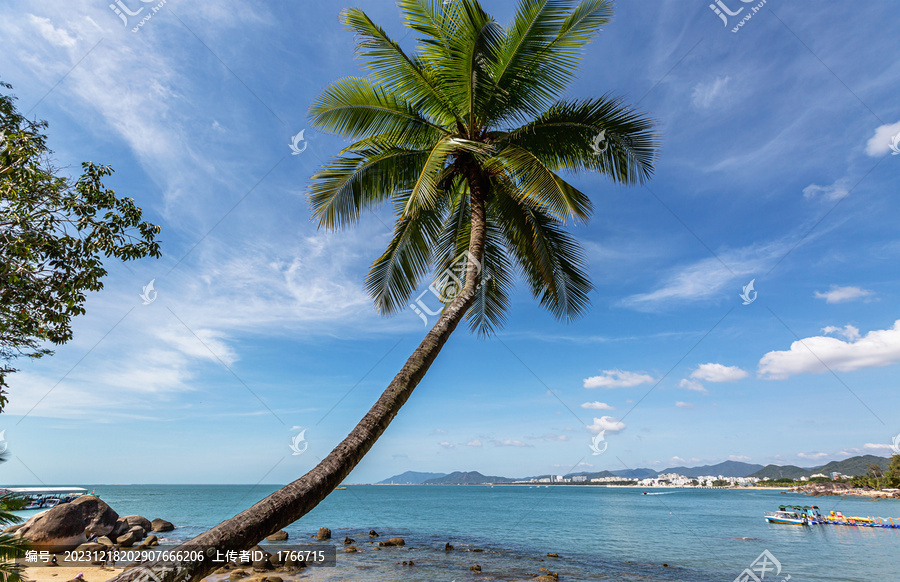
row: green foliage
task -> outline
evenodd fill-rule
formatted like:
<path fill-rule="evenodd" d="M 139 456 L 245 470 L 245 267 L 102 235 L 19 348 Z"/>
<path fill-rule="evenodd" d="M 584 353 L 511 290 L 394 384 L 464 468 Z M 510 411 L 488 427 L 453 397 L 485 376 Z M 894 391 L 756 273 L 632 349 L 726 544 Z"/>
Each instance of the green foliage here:
<path fill-rule="evenodd" d="M 0 94 L 0 412 L 6 403 L 7 374 L 15 371 L 11 362 L 18 357 L 38 358 L 53 353 L 47 346 L 63 344 L 72 338 L 71 319 L 85 312 L 86 292 L 103 289 L 102 278 L 107 274 L 102 259 L 110 257 L 125 261 L 149 256 L 160 257 L 159 246 L 155 239 L 160 227 L 142 221 L 142 210 L 129 198 L 118 198 L 101 180 L 112 173 L 112 168 L 87 162 L 82 165 L 82 175 L 76 180 L 63 176 L 52 164 L 44 133 L 47 123 L 28 120 L 17 112 L 13 96 Z M 1 89 L 11 89 L 8 84 L 0 83 Z"/>
<path fill-rule="evenodd" d="M 900 454 L 894 454 L 891 458 L 887 469 L 884 474 L 885 487 L 892 488 L 900 488 Z"/>
<path fill-rule="evenodd" d="M 580 245 L 565 231 L 569 220 L 585 223 L 593 213 L 590 197 L 567 182 L 560 171 L 597 171 L 619 184 L 639 184 L 651 178 L 657 148 L 653 121 L 613 96 L 579 100 L 562 98 L 577 73 L 585 47 L 612 16 L 612 0 L 522 0 L 513 21 L 504 29 L 475 0 L 398 0 L 407 27 L 416 33 L 418 48 L 408 54 L 360 9 L 345 9 L 341 19 L 356 36 L 358 53 L 369 76 L 338 79 L 318 97 L 309 110 L 314 127 L 354 141 L 314 177 L 308 192 L 312 210 L 321 227 L 336 229 L 355 224 L 363 213 L 390 202 L 395 214 L 394 236 L 384 254 L 373 262 L 366 284 L 380 313 L 391 314 L 402 310 L 429 271 L 439 283 L 445 269 L 470 246 L 473 199 L 485 205 L 487 234 L 483 256 L 474 257 L 480 264 L 478 295 L 466 316 L 472 329 L 488 335 L 503 323 L 513 284 L 521 276 L 536 299 L 559 320 L 578 318 L 588 309 L 591 287 Z M 604 131 L 604 147 L 595 152 L 593 141 Z"/>
<path fill-rule="evenodd" d="M 7 582 L 21 582 L 18 570 L 13 561 L 17 558 L 24 556 L 28 547 L 27 540 L 16 538 L 9 534 L 0 533 L 0 577 Z M 0 496 L 0 526 L 6 526 L 23 521 L 21 517 L 15 515 L 11 512 L 25 507 L 27 500 L 11 495 Z"/>

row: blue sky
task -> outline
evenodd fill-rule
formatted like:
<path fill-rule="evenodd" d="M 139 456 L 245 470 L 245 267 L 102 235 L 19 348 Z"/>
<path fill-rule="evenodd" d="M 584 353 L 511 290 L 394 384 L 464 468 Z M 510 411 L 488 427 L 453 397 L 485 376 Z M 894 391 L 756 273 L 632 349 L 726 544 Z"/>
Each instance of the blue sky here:
<path fill-rule="evenodd" d="M 661 150 L 655 178 L 645 187 L 622 188 L 595 174 L 571 178 L 595 203 L 592 223 L 572 229 L 585 249 L 596 290 L 588 317 L 569 325 L 555 321 L 518 286 L 504 331 L 486 342 L 459 329 L 401 413 L 348 481 L 368 483 L 400 472 L 472 470 L 508 476 L 713 463 L 729 459 L 810 466 L 863 453 L 886 455 L 900 428 L 900 326 L 898 158 L 891 155 L 891 137 L 900 133 L 900 63 L 896 58 L 897 7 L 887 0 L 859 5 L 771 0 L 735 33 L 731 28 L 757 4 L 723 0 L 730 11 L 745 8 L 725 26 L 706 1 L 619 2 L 614 20 L 590 46 L 570 98 L 616 92 L 660 120 Z M 337 22 L 342 3 L 164 2 L 121 1 L 133 12 L 127 28 L 104 0 L 10 1 L 0 8 L 1 79 L 13 85 L 20 110 L 50 122 L 49 136 L 59 164 L 75 170 L 87 159 L 116 168 L 107 185 L 135 200 L 162 229 L 163 259 L 110 265 L 105 290 L 91 296 L 71 343 L 12 377 L 11 402 L 0 423 L 13 459 L 0 468 L 3 483 L 277 483 L 291 481 L 315 465 L 361 419 L 426 331 L 412 309 L 386 320 L 375 313 L 363 287 L 365 272 L 389 240 L 389 214 L 384 210 L 344 233 L 318 232 L 311 220 L 304 192 L 318 166 L 342 148 L 343 140 L 309 129 L 305 111 L 318 92 L 341 76 L 361 74 L 350 34 Z M 411 48 L 393 2 L 353 2 Z M 513 3 L 485 0 L 484 5 L 504 25 L 512 15 Z M 294 456 L 288 445 L 304 427 L 307 452 Z M 291 156 L 290 139 L 305 128 L 306 151 Z M 601 429 L 609 449 L 594 456 L 588 444 Z M 738 295 L 752 279 L 758 296 L 747 306 Z M 144 306 L 139 293 L 153 279 L 156 301 Z"/>

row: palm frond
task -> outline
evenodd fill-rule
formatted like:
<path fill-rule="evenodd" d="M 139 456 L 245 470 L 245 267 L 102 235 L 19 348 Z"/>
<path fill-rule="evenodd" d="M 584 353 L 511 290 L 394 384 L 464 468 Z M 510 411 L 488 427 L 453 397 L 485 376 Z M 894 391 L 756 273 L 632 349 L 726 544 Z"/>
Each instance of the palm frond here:
<path fill-rule="evenodd" d="M 582 316 L 589 306 L 592 287 L 584 266 L 585 258 L 576 240 L 568 234 L 560 223 L 541 209 L 516 195 L 514 185 L 498 180 L 489 208 L 489 214 L 500 226 L 505 237 L 508 251 L 515 258 L 520 271 L 535 297 L 539 298 L 541 305 L 559 319 L 569 321 Z"/>
<path fill-rule="evenodd" d="M 486 114 L 493 120 L 533 115 L 544 109 L 564 91 L 575 76 L 580 59 L 586 46 L 599 29 L 611 19 L 613 11 L 613 0 L 584 0 L 573 7 L 571 2 L 555 0 L 523 0 L 514 20 L 506 32 L 506 41 L 495 66 L 494 76 L 499 89 Z"/>
<path fill-rule="evenodd" d="M 499 145 L 510 144 L 527 150 L 553 171 L 564 169 L 575 171 L 584 170 L 597 171 L 621 184 L 643 183 L 651 178 L 658 147 L 658 139 L 655 131 L 655 123 L 651 118 L 632 107 L 625 105 L 622 99 L 607 95 L 600 98 L 558 102 L 532 122 L 512 131 L 492 135 Z M 602 137 L 602 143 L 594 142 Z"/>
<path fill-rule="evenodd" d="M 589 197 L 568 183 L 558 175 L 539 158 L 529 151 L 516 145 L 509 144 L 496 155 L 485 163 L 485 168 L 493 174 L 502 176 L 515 186 L 517 194 L 520 198 L 530 201 L 532 205 L 540 205 L 562 221 L 572 218 L 586 223 L 592 211 L 592 205 Z"/>
<path fill-rule="evenodd" d="M 403 309 L 422 278 L 429 271 L 431 251 L 438 239 L 446 205 L 440 204 L 433 208 L 426 209 L 414 215 L 410 215 L 400 218 L 395 225 L 394 235 L 386 251 L 372 265 L 366 279 L 366 289 L 373 296 L 376 308 L 381 314 L 393 314 Z"/>
<path fill-rule="evenodd" d="M 461 117 L 449 99 L 443 94 L 429 69 L 405 54 L 398 44 L 394 41 L 362 11 L 357 9 L 346 9 L 341 15 L 342 21 L 356 33 L 358 52 L 364 59 L 365 66 L 371 73 L 373 78 L 396 95 L 403 98 L 443 125 L 451 123 L 461 123 Z"/>
<path fill-rule="evenodd" d="M 428 152 L 398 148 L 362 150 L 359 155 L 351 157 L 344 156 L 336 157 L 317 174 L 313 176 L 308 191 L 308 199 L 312 207 L 313 216 L 318 219 L 320 228 L 338 229 L 357 222 L 362 211 L 390 199 L 398 192 L 411 189 L 428 157 Z"/>
<path fill-rule="evenodd" d="M 386 139 L 401 141 L 409 139 L 409 135 L 422 135 L 435 139 L 450 132 L 420 113 L 416 108 L 379 85 L 361 77 L 348 77 L 335 82 L 314 101 L 309 111 L 312 123 L 319 130 L 354 138 L 367 137 L 380 134 Z"/>

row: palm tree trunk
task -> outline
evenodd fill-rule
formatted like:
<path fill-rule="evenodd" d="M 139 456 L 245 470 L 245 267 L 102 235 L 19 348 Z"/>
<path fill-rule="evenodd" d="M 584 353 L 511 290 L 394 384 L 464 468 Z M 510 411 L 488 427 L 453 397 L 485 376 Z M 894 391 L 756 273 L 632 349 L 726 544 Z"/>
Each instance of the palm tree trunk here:
<path fill-rule="evenodd" d="M 447 308 L 374 405 L 344 440 L 339 444 L 315 467 L 305 475 L 268 496 L 251 507 L 180 546 L 175 551 L 210 551 L 247 550 L 266 537 L 296 521 L 314 508 L 347 477 L 384 432 L 415 389 L 473 302 L 477 293 L 486 235 L 485 200 L 489 181 L 474 168 L 467 175 L 471 191 L 472 225 L 469 246 L 469 258 L 464 289 Z M 217 566 L 208 557 L 203 560 L 146 564 L 164 582 L 199 580 Z M 142 577 L 141 571 L 137 568 L 126 570 L 109 582 L 127 582 Z"/>

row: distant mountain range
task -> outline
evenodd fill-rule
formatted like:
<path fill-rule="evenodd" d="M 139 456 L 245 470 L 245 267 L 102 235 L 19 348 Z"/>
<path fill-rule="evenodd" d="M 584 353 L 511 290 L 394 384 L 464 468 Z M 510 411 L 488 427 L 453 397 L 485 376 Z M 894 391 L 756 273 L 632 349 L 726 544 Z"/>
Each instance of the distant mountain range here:
<path fill-rule="evenodd" d="M 688 477 L 711 476 L 738 477 L 753 477 L 774 479 L 783 478 L 797 479 L 819 473 L 827 475 L 835 471 L 850 476 L 866 474 L 870 464 L 877 464 L 883 469 L 887 469 L 889 458 L 868 455 L 864 455 L 809 468 L 804 468 L 792 465 L 769 465 L 765 466 L 734 461 L 726 461 L 718 464 L 693 467 L 673 467 L 658 471 L 646 468 L 613 471 L 570 473 L 564 477 L 585 476 L 587 480 L 598 478 L 618 477 L 639 479 L 654 478 L 661 474 L 675 473 Z M 426 473 L 408 471 L 381 481 L 377 484 L 471 485 L 478 484 L 498 484 L 549 477 L 549 475 L 519 478 L 512 478 L 484 475 L 478 472 Z"/>
<path fill-rule="evenodd" d="M 833 461 L 825 465 L 812 468 L 803 468 L 791 465 L 782 466 L 774 465 L 768 465 L 750 476 L 762 478 L 767 477 L 771 479 L 786 478 L 798 479 L 802 477 L 809 477 L 814 474 L 824 474 L 828 476 L 835 471 L 849 476 L 862 475 L 868 473 L 868 464 L 878 464 L 884 471 L 890 462 L 888 458 L 870 455 L 865 455 L 850 458 L 840 461 Z"/>
<path fill-rule="evenodd" d="M 446 476 L 446 473 L 438 473 L 422 472 L 408 471 L 398 475 L 397 475 L 376 483 L 381 485 L 390 484 L 413 485 L 421 484 L 430 479 L 434 479 Z"/>

